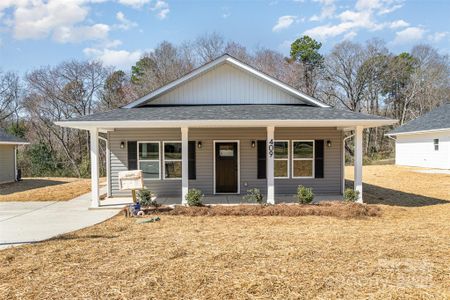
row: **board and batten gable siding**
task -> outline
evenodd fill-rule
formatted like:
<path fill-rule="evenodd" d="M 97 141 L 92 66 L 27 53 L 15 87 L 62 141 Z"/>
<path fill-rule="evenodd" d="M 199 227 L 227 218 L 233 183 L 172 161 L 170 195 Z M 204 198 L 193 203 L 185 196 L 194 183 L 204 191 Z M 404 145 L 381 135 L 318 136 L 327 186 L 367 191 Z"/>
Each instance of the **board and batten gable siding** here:
<path fill-rule="evenodd" d="M 396 137 L 396 165 L 425 167 L 432 168 L 450 169 L 450 131 L 444 131 L 442 132 L 434 132 L 415 134 L 401 134 Z M 434 150 L 434 139 L 439 139 L 439 151 Z"/>
<path fill-rule="evenodd" d="M 189 188 L 197 188 L 202 190 L 205 195 L 212 195 L 214 191 L 214 141 L 230 141 L 239 140 L 240 170 L 240 191 L 243 196 L 249 188 L 259 188 L 263 194 L 267 193 L 267 179 L 257 179 L 257 147 L 251 148 L 251 141 L 265 140 L 267 135 L 266 128 L 189 128 L 189 141 L 202 141 L 202 147 L 196 149 L 196 180 L 189 180 Z M 324 178 L 300 179 L 275 179 L 275 194 L 295 194 L 298 184 L 313 187 L 315 194 L 340 194 L 342 181 L 342 132 L 334 128 L 275 128 L 275 140 L 313 140 L 320 139 L 332 141 L 332 147 L 324 147 Z M 127 195 L 131 192 L 118 191 L 118 172 L 128 170 L 127 148 L 120 149 L 120 143 L 130 141 L 176 141 L 181 139 L 180 129 L 121 129 L 108 133 L 111 153 L 111 179 L 113 196 Z M 181 196 L 181 180 L 145 180 L 145 185 L 160 196 Z M 289 151 L 292 152 L 291 145 Z"/>
<path fill-rule="evenodd" d="M 172 105 L 179 104 L 184 105 L 188 104 L 192 105 L 213 104 L 304 104 L 303 101 L 291 95 L 279 88 L 229 64 L 222 64 L 207 72 L 150 101 L 146 104 L 151 105 Z"/>
<path fill-rule="evenodd" d="M 15 146 L 13 145 L 0 145 L 0 183 L 13 182 L 15 179 L 15 169 L 14 171 L 15 165 Z"/>

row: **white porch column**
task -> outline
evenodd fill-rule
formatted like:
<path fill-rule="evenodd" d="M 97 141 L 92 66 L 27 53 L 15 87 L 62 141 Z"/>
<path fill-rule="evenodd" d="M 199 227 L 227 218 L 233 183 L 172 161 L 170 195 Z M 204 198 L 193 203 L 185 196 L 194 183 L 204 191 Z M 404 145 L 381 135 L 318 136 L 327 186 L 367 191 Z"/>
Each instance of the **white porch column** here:
<path fill-rule="evenodd" d="M 99 159 L 98 130 L 96 129 L 90 129 L 90 148 L 91 170 L 91 208 L 96 208 L 100 206 L 99 187 Z"/>
<path fill-rule="evenodd" d="M 181 128 L 182 142 L 182 204 L 187 204 L 186 197 L 186 196 L 188 192 L 189 174 L 188 165 L 188 129 L 187 127 L 183 127 Z"/>
<path fill-rule="evenodd" d="M 354 144 L 355 142 L 354 155 L 354 189 L 355 191 L 359 191 L 359 197 L 357 201 L 357 202 L 362 203 L 363 203 L 362 192 L 362 173 L 363 151 L 363 144 L 362 146 L 363 138 L 363 127 L 359 126 L 358 125 L 355 129 L 355 137 Z"/>
<path fill-rule="evenodd" d="M 275 192 L 274 181 L 274 129 L 276 129 L 272 126 L 268 126 L 270 127 L 267 127 L 267 158 L 266 156 L 267 162 L 266 176 L 267 178 L 267 203 L 272 204 L 276 203 L 275 202 L 274 196 Z"/>
<path fill-rule="evenodd" d="M 107 197 L 111 197 L 112 193 L 111 180 L 110 174 L 111 176 L 111 159 L 110 154 L 109 135 L 108 138 L 105 142 L 106 142 L 106 154 L 105 152 L 106 158 L 106 171 L 107 189 Z"/>

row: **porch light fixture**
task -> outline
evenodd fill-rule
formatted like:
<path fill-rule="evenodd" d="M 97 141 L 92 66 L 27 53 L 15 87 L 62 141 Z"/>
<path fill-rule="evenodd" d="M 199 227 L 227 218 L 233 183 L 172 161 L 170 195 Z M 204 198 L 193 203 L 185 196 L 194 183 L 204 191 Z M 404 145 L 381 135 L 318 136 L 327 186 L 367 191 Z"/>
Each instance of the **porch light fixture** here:
<path fill-rule="evenodd" d="M 256 143 L 253 139 L 251 142 L 251 147 L 254 148 L 255 148 L 256 144 Z"/>
<path fill-rule="evenodd" d="M 327 147 L 331 147 L 332 146 L 332 142 L 329 140 L 327 140 L 326 145 L 327 143 Z"/>
<path fill-rule="evenodd" d="M 200 141 L 197 142 L 197 147 L 200 148 L 202 148 L 202 142 Z"/>
<path fill-rule="evenodd" d="M 125 142 L 123 141 L 121 141 L 120 146 L 121 149 L 124 149 L 125 147 Z"/>

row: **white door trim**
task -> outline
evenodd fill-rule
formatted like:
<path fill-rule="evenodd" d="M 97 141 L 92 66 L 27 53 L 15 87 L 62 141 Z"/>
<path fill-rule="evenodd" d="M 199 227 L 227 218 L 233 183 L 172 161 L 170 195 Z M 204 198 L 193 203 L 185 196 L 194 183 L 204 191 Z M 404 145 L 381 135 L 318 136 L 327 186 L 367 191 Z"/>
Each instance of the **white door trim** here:
<path fill-rule="evenodd" d="M 213 143 L 213 183 L 214 187 L 213 190 L 214 194 L 240 194 L 240 141 L 238 140 L 214 140 Z M 216 143 L 237 143 L 237 163 L 238 167 L 237 178 L 237 193 L 217 193 L 216 190 Z"/>

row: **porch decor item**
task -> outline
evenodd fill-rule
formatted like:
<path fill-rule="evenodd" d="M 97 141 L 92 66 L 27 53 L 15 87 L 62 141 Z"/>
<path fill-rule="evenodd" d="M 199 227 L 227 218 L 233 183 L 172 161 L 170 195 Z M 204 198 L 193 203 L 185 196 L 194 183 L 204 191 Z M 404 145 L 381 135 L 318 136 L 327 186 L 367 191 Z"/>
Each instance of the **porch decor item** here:
<path fill-rule="evenodd" d="M 122 190 L 131 190 L 132 194 L 133 202 L 135 203 L 137 202 L 136 197 L 136 190 L 140 190 L 144 188 L 143 177 L 142 171 L 140 170 L 134 170 L 130 171 L 124 171 L 118 172 L 119 182 L 119 189 Z"/>

